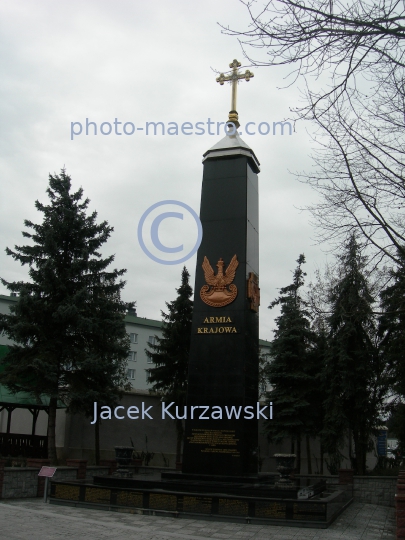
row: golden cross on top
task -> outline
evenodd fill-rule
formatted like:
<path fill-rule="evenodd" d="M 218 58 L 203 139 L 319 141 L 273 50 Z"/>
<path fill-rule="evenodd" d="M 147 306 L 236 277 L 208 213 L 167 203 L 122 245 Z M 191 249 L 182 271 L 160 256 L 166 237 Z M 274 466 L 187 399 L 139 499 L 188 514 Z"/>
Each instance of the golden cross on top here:
<path fill-rule="evenodd" d="M 239 80 L 244 79 L 248 81 L 255 76 L 251 71 L 247 70 L 243 73 L 239 73 L 238 69 L 242 64 L 235 59 L 228 66 L 233 69 L 231 74 L 225 76 L 223 72 L 215 79 L 221 86 L 227 81 L 231 81 L 232 85 L 231 111 L 229 113 L 229 119 L 228 121 L 234 123 L 237 129 L 239 125 L 238 118 L 238 114 L 236 109 L 237 103 L 237 86 Z"/>

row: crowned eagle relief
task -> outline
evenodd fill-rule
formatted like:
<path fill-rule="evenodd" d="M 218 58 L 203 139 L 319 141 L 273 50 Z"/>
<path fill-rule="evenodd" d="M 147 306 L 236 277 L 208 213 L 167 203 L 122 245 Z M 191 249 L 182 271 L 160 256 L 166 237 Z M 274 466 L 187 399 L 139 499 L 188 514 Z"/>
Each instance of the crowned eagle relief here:
<path fill-rule="evenodd" d="M 239 264 L 236 254 L 234 255 L 229 264 L 225 272 L 223 270 L 224 266 L 224 262 L 221 257 L 216 265 L 218 269 L 216 276 L 207 257 L 205 256 L 202 266 L 207 284 L 202 287 L 200 291 L 200 296 L 205 303 L 212 307 L 222 307 L 231 303 L 236 297 L 238 292 L 236 285 L 232 284 L 235 277 L 236 270 Z"/>

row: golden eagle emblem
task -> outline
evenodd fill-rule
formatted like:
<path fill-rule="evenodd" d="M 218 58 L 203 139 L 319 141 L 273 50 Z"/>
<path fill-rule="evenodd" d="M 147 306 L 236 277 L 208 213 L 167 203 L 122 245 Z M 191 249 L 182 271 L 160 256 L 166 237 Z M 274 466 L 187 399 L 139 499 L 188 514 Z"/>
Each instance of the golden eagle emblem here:
<path fill-rule="evenodd" d="M 207 284 L 202 287 L 200 291 L 201 299 L 207 304 L 212 307 L 222 307 L 231 303 L 237 297 L 237 287 L 232 283 L 235 277 L 236 270 L 239 264 L 236 254 L 234 255 L 225 272 L 223 270 L 224 266 L 224 262 L 221 257 L 216 265 L 218 269 L 216 276 L 207 257 L 205 256 L 202 266 Z"/>

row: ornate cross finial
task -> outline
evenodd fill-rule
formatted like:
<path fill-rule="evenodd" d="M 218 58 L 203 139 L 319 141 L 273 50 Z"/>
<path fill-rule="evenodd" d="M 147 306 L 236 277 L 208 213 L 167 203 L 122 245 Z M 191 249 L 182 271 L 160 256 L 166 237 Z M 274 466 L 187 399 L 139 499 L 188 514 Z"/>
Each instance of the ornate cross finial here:
<path fill-rule="evenodd" d="M 232 84 L 232 90 L 231 109 L 229 113 L 229 119 L 228 121 L 233 123 L 237 129 L 240 125 L 238 119 L 238 114 L 236 109 L 237 99 L 237 85 L 239 80 L 244 79 L 248 81 L 255 76 L 251 71 L 247 70 L 243 73 L 239 73 L 238 69 L 242 64 L 235 59 L 228 66 L 233 69 L 231 74 L 225 76 L 223 72 L 215 79 L 222 86 L 226 81 L 230 81 Z"/>

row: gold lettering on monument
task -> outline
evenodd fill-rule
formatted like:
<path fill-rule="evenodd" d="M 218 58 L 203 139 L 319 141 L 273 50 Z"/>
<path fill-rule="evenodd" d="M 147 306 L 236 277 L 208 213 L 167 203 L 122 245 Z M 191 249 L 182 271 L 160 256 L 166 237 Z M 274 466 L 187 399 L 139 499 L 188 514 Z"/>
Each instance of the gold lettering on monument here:
<path fill-rule="evenodd" d="M 97 503 L 110 504 L 111 491 L 108 489 L 98 488 L 86 487 L 85 498 L 85 502 L 93 502 Z"/>
<path fill-rule="evenodd" d="M 119 491 L 117 494 L 117 505 L 124 506 L 131 506 L 141 508 L 143 507 L 143 493 L 139 492 Z"/>
<path fill-rule="evenodd" d="M 248 503 L 245 501 L 234 499 L 219 499 L 219 506 L 218 513 L 222 515 L 244 516 L 248 516 Z"/>
<path fill-rule="evenodd" d="M 183 500 L 183 512 L 193 512 L 206 514 L 210 514 L 212 511 L 212 497 L 196 496 L 192 496 L 184 495 Z"/>
<path fill-rule="evenodd" d="M 221 326 L 223 327 L 209 327 L 211 328 L 203 327 L 198 327 L 197 329 L 197 333 L 200 334 L 221 334 L 238 333 L 235 327 L 227 327 Z"/>
<path fill-rule="evenodd" d="M 175 495 L 163 494 L 159 494 L 151 493 L 149 497 L 149 508 L 152 509 L 162 510 L 175 511 L 177 510 L 177 498 Z"/>
<path fill-rule="evenodd" d="M 255 506 L 255 517 L 271 518 L 275 519 L 279 518 L 286 519 L 286 504 L 284 503 L 265 501 L 256 501 Z"/>
<path fill-rule="evenodd" d="M 237 448 L 239 440 L 235 438 L 236 430 L 221 430 L 199 429 L 192 429 L 192 435 L 188 439 L 189 443 L 204 446 L 201 450 L 202 453 L 229 454 L 233 457 L 240 457 L 240 453 Z"/>
<path fill-rule="evenodd" d="M 235 326 L 216 326 L 214 327 L 197 327 L 197 334 L 221 334 L 238 333 Z M 233 322 L 230 316 L 211 316 L 209 317 L 205 317 L 201 324 L 209 324 L 209 325 L 221 323 L 224 324 Z"/>
<path fill-rule="evenodd" d="M 77 501 L 79 500 L 79 494 L 80 490 L 79 486 L 77 486 L 61 485 L 57 484 L 56 486 L 54 498 L 61 499 Z"/>
<path fill-rule="evenodd" d="M 205 317 L 203 324 L 207 324 L 224 323 L 232 322 L 231 318 L 229 316 L 227 317 L 223 316 L 221 317 Z"/>

